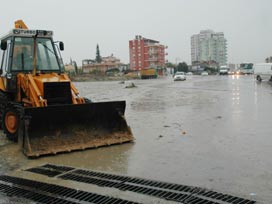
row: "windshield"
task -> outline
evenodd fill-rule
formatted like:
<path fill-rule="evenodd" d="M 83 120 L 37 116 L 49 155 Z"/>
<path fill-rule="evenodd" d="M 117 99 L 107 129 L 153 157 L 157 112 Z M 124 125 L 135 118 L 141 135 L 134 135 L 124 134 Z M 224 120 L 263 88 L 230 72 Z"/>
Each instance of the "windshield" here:
<path fill-rule="evenodd" d="M 12 64 L 12 71 L 29 71 L 33 70 L 34 54 L 34 38 L 16 37 L 15 36 Z M 37 47 L 37 55 L 36 53 L 37 61 L 37 69 L 40 71 L 56 71 L 60 70 L 56 55 L 53 46 L 52 40 L 49 38 L 38 38 L 36 39 Z"/>
<path fill-rule="evenodd" d="M 247 69 L 253 69 L 253 63 L 242 63 L 241 65 L 240 63 L 240 68 Z"/>
<path fill-rule="evenodd" d="M 176 72 L 176 75 L 184 75 L 184 72 Z"/>

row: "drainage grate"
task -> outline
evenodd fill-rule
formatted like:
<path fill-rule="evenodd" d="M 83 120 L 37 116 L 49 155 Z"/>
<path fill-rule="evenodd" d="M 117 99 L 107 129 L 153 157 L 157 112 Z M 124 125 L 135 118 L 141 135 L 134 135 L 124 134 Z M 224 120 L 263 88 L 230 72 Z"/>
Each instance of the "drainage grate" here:
<path fill-rule="evenodd" d="M 42 166 L 40 166 L 48 169 L 51 169 L 60 171 L 65 172 L 73 170 L 75 168 L 64 166 L 59 166 L 51 164 L 46 164 Z"/>
<path fill-rule="evenodd" d="M 40 167 L 36 167 L 25 170 L 27 171 L 40 174 L 45 175 L 49 177 L 54 177 L 63 173 L 73 170 L 74 168 L 62 166 L 58 166 L 49 164 L 46 164 Z"/>
<path fill-rule="evenodd" d="M 47 195 L 45 195 L 27 190 L 5 184 L 0 183 L 0 192 L 5 194 L 11 197 L 16 196 L 16 197 L 20 197 L 31 200 L 36 202 L 45 204 L 58 203 L 72 204 L 76 204 L 76 202 L 69 201 L 59 198 L 52 197 Z"/>
<path fill-rule="evenodd" d="M 74 170 L 63 174 L 58 177 L 66 180 L 70 180 L 85 183 L 92 184 L 104 187 L 111 187 L 116 188 L 123 191 L 130 191 L 141 194 L 158 197 L 163 199 L 170 200 L 183 203 L 194 204 L 198 204 L 202 203 L 209 204 L 216 204 L 220 203 L 225 204 L 253 204 L 257 201 L 250 200 L 229 195 L 212 191 L 202 188 L 169 183 L 150 180 L 125 176 L 111 174 L 98 172 L 79 169 L 74 169 Z M 58 166 L 53 165 L 56 169 Z M 45 166 L 41 167 L 44 168 Z"/>
<path fill-rule="evenodd" d="M 49 169 L 37 168 L 33 168 L 25 170 L 27 171 L 40 174 L 45 175 L 49 177 L 53 177 L 58 175 L 62 173 L 61 171 L 53 170 Z"/>
<path fill-rule="evenodd" d="M 100 195 L 84 191 L 69 188 L 57 185 L 51 184 L 20 178 L 8 176 L 0 176 L 0 192 L 5 194 L 8 196 L 13 197 L 11 196 L 21 197 L 40 203 L 50 204 L 55 203 L 67 204 L 82 203 L 84 200 L 84 203 L 101 204 L 115 203 L 130 204 L 138 204 L 138 203 L 118 198 L 112 198 L 114 197 Z"/>

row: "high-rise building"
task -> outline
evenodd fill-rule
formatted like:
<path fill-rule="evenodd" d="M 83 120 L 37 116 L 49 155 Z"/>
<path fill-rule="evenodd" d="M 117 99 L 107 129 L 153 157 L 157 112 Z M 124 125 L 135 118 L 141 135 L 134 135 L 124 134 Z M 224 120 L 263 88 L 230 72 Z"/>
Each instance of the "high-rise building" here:
<path fill-rule="evenodd" d="M 224 36 L 224 32 L 215 32 L 211 30 L 203 30 L 198 34 L 194 34 L 196 35 L 191 36 L 191 56 L 192 64 L 197 61 L 198 62 L 212 62 L 212 61 L 217 63 L 220 65 L 226 65 L 227 63 L 227 41 Z"/>
<path fill-rule="evenodd" d="M 144 38 L 141 36 L 137 35 L 134 40 L 130 40 L 129 42 L 130 62 L 130 68 L 133 70 L 140 70 L 150 68 L 161 68 L 165 67 L 165 57 L 166 53 L 165 52 L 166 46 L 159 44 L 159 41 L 154 40 L 150 39 Z"/>
<path fill-rule="evenodd" d="M 199 41 L 200 39 L 198 34 L 191 36 L 191 61 L 193 62 L 200 61 L 200 44 L 199 46 L 200 42 Z"/>

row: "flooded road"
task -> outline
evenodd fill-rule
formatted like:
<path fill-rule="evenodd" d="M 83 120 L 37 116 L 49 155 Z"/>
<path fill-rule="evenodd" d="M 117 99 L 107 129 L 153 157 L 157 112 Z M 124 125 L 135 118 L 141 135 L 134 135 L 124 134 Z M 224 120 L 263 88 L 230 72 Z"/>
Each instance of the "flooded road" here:
<path fill-rule="evenodd" d="M 1 161 L 0 173 L 25 174 L 19 170 L 39 165 L 49 163 L 109 172 L 182 184 L 202 187 L 268 203 L 272 202 L 272 172 L 272 139 L 271 116 L 272 84 L 265 82 L 257 84 L 252 76 L 189 76 L 186 81 L 174 82 L 171 77 L 151 80 L 139 80 L 133 81 L 137 88 L 124 88 L 129 82 L 122 84 L 116 81 L 106 82 L 89 82 L 75 83 L 82 96 L 87 97 L 96 102 L 114 100 L 126 100 L 127 106 L 125 115 L 128 122 L 136 139 L 134 143 L 76 152 L 40 158 L 35 160 L 27 159 L 21 152 L 17 145 L 9 142 L 4 138 L 0 136 L 0 145 Z"/>

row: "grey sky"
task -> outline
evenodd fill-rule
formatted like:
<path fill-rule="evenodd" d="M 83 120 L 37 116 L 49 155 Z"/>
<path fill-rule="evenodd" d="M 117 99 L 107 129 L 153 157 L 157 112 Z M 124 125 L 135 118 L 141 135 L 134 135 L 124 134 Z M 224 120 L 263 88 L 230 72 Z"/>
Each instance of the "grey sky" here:
<path fill-rule="evenodd" d="M 265 58 L 272 55 L 272 11 L 272 0 L 136 0 L 80 0 L 76 1 L 64 0 L 48 0 L 44 1 L 36 0 L 9 0 L 7 1 L 2 1 L 0 16 L 0 36 L 6 34 L 13 26 L 13 22 L 18 19 L 23 19 L 29 28 L 40 29 L 49 29 L 54 31 L 55 36 L 55 40 L 62 40 L 65 44 L 65 50 L 62 54 L 65 62 L 69 62 L 70 57 L 75 60 L 80 64 L 82 59 L 91 58 L 95 58 L 96 44 L 99 43 L 101 55 L 106 56 L 113 54 L 118 57 L 124 62 L 129 62 L 129 56 L 128 41 L 138 34 L 148 38 L 158 40 L 163 44 L 168 46 L 168 54 L 167 59 L 172 62 L 181 61 L 185 61 L 190 64 L 190 37 L 203 29 L 211 29 L 217 32 L 223 31 L 228 42 L 228 59 L 229 63 L 251 62 L 263 62 Z"/>

